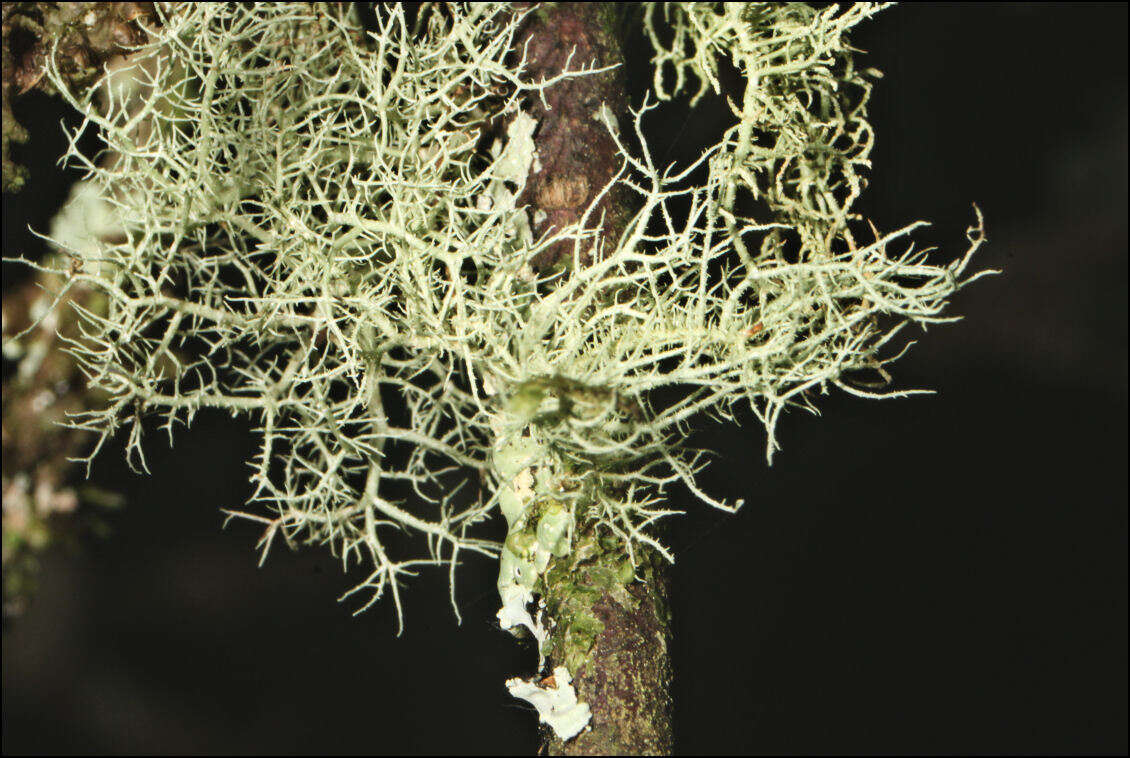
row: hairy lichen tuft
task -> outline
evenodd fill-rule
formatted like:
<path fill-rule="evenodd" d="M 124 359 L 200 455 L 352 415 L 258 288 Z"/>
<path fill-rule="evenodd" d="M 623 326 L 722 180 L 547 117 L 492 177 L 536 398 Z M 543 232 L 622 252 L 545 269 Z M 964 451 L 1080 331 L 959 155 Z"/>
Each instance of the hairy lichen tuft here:
<path fill-rule="evenodd" d="M 684 445 L 688 422 L 701 412 L 730 417 L 736 404 L 747 405 L 767 428 L 767 455 L 774 451 L 779 415 L 833 386 L 867 397 L 857 373 L 880 371 L 902 326 L 943 322 L 947 298 L 966 282 L 969 259 L 984 239 L 978 222 L 964 257 L 939 266 L 901 240 L 919 224 L 863 239 L 853 205 L 862 190 L 873 138 L 866 112 L 871 76 L 855 67 L 845 33 L 880 7 L 865 3 L 815 10 L 799 4 L 645 4 L 644 19 L 655 49 L 655 94 L 620 122 L 603 103 L 585 104 L 584 122 L 599 119 L 615 144 L 613 178 L 586 207 L 575 207 L 582 177 L 545 177 L 532 138 L 559 82 L 599 72 L 566 54 L 556 77 L 530 76 L 518 33 L 526 14 L 506 4 L 426 4 L 412 17 L 399 5 L 377 5 L 369 29 L 342 4 L 156 4 L 158 21 L 128 62 L 143 94 L 120 94 L 121 70 L 82 95 L 69 90 L 56 58 L 48 56 L 46 74 L 104 141 L 108 162 L 84 153 L 75 133 L 67 156 L 114 209 L 124 233 L 90 248 L 68 247 L 76 265 L 56 272 L 71 284 L 97 289 L 110 303 L 103 314 L 79 308 L 84 330 L 70 349 L 107 404 L 72 421 L 106 438 L 126 426 L 130 460 L 142 468 L 141 420 L 158 414 L 169 432 L 205 407 L 253 418 L 261 442 L 252 464 L 249 518 L 264 525 L 263 557 L 277 539 L 328 544 L 345 563 L 365 561 L 370 572 L 354 591 L 392 595 L 399 611 L 399 584 L 420 566 L 449 566 L 454 601 L 455 566 L 465 554 L 510 555 L 499 588 L 532 596 L 547 583 L 573 582 L 564 602 L 588 589 L 560 572 L 583 568 L 596 585 L 622 586 L 653 552 L 672 561 L 653 524 L 676 512 L 661 506 L 667 487 L 680 482 L 711 507 L 735 510 L 697 487 L 700 454 Z M 691 86 L 722 93 L 717 66 L 726 57 L 745 79 L 733 126 L 689 167 L 660 165 L 649 149 L 645 121 L 661 101 Z M 504 546 L 481 536 L 480 525 L 498 507 L 512 530 Z M 394 554 L 387 535 L 404 529 L 422 537 L 423 553 Z M 600 631 L 600 618 L 578 611 L 570 629 L 581 646 Z M 625 220 L 615 236 L 603 233 L 609 196 Z M 459 490 L 460 474 L 488 485 L 478 499 Z M 522 199 L 532 192 L 545 212 L 532 218 Z M 682 394 L 660 406 L 655 393 L 671 388 Z M 662 12 L 674 39 L 656 30 Z"/>

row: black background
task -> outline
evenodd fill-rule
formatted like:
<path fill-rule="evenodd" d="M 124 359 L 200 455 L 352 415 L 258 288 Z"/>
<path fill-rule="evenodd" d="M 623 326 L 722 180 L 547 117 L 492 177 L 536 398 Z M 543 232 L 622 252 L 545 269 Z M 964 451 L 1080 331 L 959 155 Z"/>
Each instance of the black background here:
<path fill-rule="evenodd" d="M 958 294 L 952 307 L 965 321 L 931 329 L 893 370 L 899 387 L 936 387 L 939 395 L 875 403 L 835 394 L 821 400 L 822 418 L 790 413 L 780 427 L 783 450 L 767 468 L 760 427 L 702 426 L 699 441 L 721 453 L 705 478 L 708 491 L 748 502 L 736 517 L 709 511 L 678 491 L 673 503 L 690 511 L 673 529 L 677 751 L 684 753 L 1124 753 L 1127 749 L 1127 90 L 1126 5 L 898 6 L 863 25 L 852 39 L 884 73 L 871 106 L 879 139 L 863 210 L 886 231 L 923 217 L 936 223 L 917 238 L 953 256 L 962 250 L 973 201 L 985 212 L 989 241 L 977 265 L 1005 271 Z M 494 566 L 473 559 L 460 575 L 461 627 L 448 606 L 445 572 L 424 573 L 406 591 L 407 630 L 399 639 L 388 602 L 352 619 L 353 604 L 333 601 L 351 583 L 325 552 L 277 553 L 256 570 L 251 525 L 220 530 L 220 508 L 241 505 L 253 439 L 239 423 L 203 413 L 172 449 L 156 434 L 148 447 L 152 477 L 133 477 L 113 451 L 99 459 L 93 478 L 124 493 L 130 506 L 110 516 L 111 536 L 47 555 L 36 601 L 3 635 L 3 749 L 5 753 L 531 753 L 536 747 L 533 713 L 506 695 L 504 679 L 529 672 L 535 654 L 495 628 Z M 36 251 L 21 228 L 45 228 L 67 188 L 39 171 L 22 195 L 4 197 L 5 254 Z M 34 132 L 25 163 L 46 166 L 62 145 L 50 102 L 33 100 L 16 110 Z M 709 112 L 698 118 L 669 117 L 677 158 L 715 127 Z"/>

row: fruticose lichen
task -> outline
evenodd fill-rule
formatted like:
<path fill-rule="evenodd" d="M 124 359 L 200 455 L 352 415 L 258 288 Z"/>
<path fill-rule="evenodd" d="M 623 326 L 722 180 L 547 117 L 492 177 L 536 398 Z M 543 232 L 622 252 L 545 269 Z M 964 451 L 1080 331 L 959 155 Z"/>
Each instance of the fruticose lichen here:
<path fill-rule="evenodd" d="M 700 412 L 727 417 L 742 403 L 764 424 L 771 457 L 780 415 L 788 407 L 813 408 L 814 395 L 834 386 L 865 397 L 857 372 L 883 372 L 886 350 L 903 325 L 943 322 L 947 297 L 977 276 L 962 277 L 983 236 L 976 226 L 966 255 L 941 265 L 902 241 L 917 225 L 863 239 L 852 206 L 862 190 L 873 137 L 865 112 L 872 74 L 855 68 L 845 33 L 879 8 L 866 3 L 816 10 L 797 4 L 644 4 L 644 21 L 655 48 L 655 93 L 618 125 L 608 109 L 596 109 L 619 148 L 619 171 L 601 194 L 626 189 L 637 203 L 616 242 L 603 238 L 595 203 L 579 221 L 533 235 L 541 223 L 516 202 L 528 174 L 540 171 L 528 106 L 561 81 L 593 73 L 588 61 L 574 60 L 554 79 L 531 79 L 514 38 L 525 13 L 505 4 L 426 4 L 412 17 L 399 5 L 375 5 L 368 29 L 353 10 L 335 4 L 157 4 L 158 21 L 128 59 L 143 85 L 140 103 L 106 82 L 80 95 L 71 93 L 50 54 L 46 74 L 97 131 L 114 160 L 98 162 L 73 139 L 66 160 L 82 167 L 125 231 L 93 249 L 58 239 L 72 263 L 51 268 L 68 283 L 98 289 L 110 302 L 104 315 L 81 309 L 84 333 L 70 344 L 90 383 L 110 398 L 104 408 L 72 419 L 105 440 L 126 425 L 130 460 L 142 468 L 141 421 L 158 414 L 169 432 L 207 407 L 254 419 L 261 443 L 251 467 L 254 492 L 242 517 L 263 523 L 263 558 L 277 538 L 327 544 L 346 564 L 363 559 L 371 572 L 354 590 L 372 594 L 362 609 L 389 590 L 399 613 L 401 581 L 422 566 L 449 566 L 454 603 L 455 567 L 466 552 L 501 558 L 502 623 L 549 634 L 534 601 L 557 562 L 576 561 L 581 523 L 589 545 L 616 546 L 616 573 L 629 582 L 645 551 L 673 560 L 652 525 L 675 511 L 661 506 L 668 486 L 680 482 L 708 506 L 737 509 L 703 492 L 694 480 L 702 457 L 684 444 L 689 422 Z M 647 114 L 697 79 L 699 91 L 724 94 L 716 71 L 727 58 L 745 80 L 733 127 L 688 167 L 659 165 L 647 145 Z M 424 537 L 423 554 L 393 555 L 384 535 L 402 529 Z M 480 525 L 498 508 L 510 526 L 505 545 L 481 536 Z M 539 272 L 530 262 L 565 242 L 573 263 Z M 478 499 L 460 492 L 455 476 L 487 483 Z M 654 393 L 668 387 L 682 394 L 660 406 Z M 619 130 L 634 130 L 636 147 L 629 147 Z M 405 409 L 389 410 L 395 393 Z"/>

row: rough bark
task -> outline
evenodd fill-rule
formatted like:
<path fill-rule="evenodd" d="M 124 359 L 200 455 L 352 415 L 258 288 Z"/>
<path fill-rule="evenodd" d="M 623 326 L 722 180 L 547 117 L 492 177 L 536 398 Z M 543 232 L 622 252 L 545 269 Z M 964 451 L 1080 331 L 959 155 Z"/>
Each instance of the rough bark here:
<path fill-rule="evenodd" d="M 627 111 L 627 96 L 622 67 L 623 53 L 615 32 L 621 11 L 613 4 L 562 3 L 545 6 L 530 14 L 515 47 L 526 51 L 529 79 L 551 78 L 566 68 L 621 66 L 615 70 L 561 82 L 545 91 L 545 103 L 534 97 L 529 104 L 532 116 L 540 122 L 535 139 L 541 170 L 532 171 L 519 202 L 528 205 L 534 218 L 532 226 L 535 237 L 555 227 L 560 228 L 577 220 L 620 168 L 615 145 L 599 115 L 603 105 L 622 121 Z M 627 220 L 629 197 L 619 186 L 603 197 L 595 212 L 604 216 L 603 230 L 606 248 L 615 244 Z M 563 242 L 541 253 L 532 264 L 539 272 L 572 264 L 572 243 Z M 581 265 L 592 263 L 584 256 Z"/>
<path fill-rule="evenodd" d="M 548 584 L 547 608 L 557 624 L 552 630 L 549 648 L 550 666 L 568 663 L 580 701 L 588 703 L 593 714 L 590 729 L 565 743 L 547 730 L 543 735 L 543 746 L 551 755 L 661 755 L 672 753 L 671 703 L 670 620 L 665 569 L 658 556 L 652 556 L 636 569 L 638 579 L 610 567 L 623 564 L 623 557 L 615 546 L 604 553 L 585 560 L 570 570 L 567 580 L 553 576 Z"/>
<path fill-rule="evenodd" d="M 12 145 L 27 142 L 28 134 L 15 118 L 12 108 L 14 97 L 35 89 L 54 94 L 53 89 L 44 77 L 46 56 L 53 50 L 59 70 L 75 92 L 87 88 L 101 75 L 105 64 L 131 47 L 146 42 L 144 26 L 155 24 L 154 4 L 147 2 L 3 2 L 0 18 L 2 69 L 0 88 L 2 92 L 2 147 L 3 191 L 12 193 L 21 189 L 27 178 L 27 170 L 11 157 Z"/>
<path fill-rule="evenodd" d="M 618 544 L 604 541 L 591 524 L 579 524 L 573 555 L 546 575 L 548 616 L 555 622 L 547 647 L 549 667 L 566 664 L 579 697 L 592 711 L 591 729 L 564 743 L 546 729 L 542 751 L 558 755 L 665 754 L 672 752 L 669 640 L 670 630 L 666 583 L 660 560 L 650 555 L 632 573 Z M 605 107 L 620 121 L 625 121 L 627 99 L 617 27 L 621 10 L 611 4 L 560 3 L 543 7 L 530 14 L 516 47 L 526 51 L 529 79 L 551 78 L 568 65 L 621 66 L 613 71 L 562 82 L 546 91 L 546 105 L 535 99 L 528 105 L 539 123 L 535 139 L 541 169 L 532 172 L 520 201 L 530 208 L 535 236 L 576 221 L 613 178 L 620 165 L 615 145 L 599 115 Z M 629 198 L 616 187 L 597 206 L 606 251 L 615 245 L 630 214 Z M 573 266 L 573 244 L 566 241 L 543 252 L 532 264 L 540 272 Z M 587 253 L 576 262 L 583 266 L 593 262 Z"/>

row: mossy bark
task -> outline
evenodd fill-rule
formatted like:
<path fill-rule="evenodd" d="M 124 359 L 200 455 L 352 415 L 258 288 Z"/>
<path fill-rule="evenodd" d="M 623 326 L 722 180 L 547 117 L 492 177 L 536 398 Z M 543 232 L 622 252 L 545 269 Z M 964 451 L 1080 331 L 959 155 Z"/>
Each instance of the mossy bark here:
<path fill-rule="evenodd" d="M 672 675 L 669 653 L 670 618 L 665 567 L 657 555 L 648 556 L 632 570 L 619 546 L 597 547 L 597 555 L 585 554 L 588 543 L 583 541 L 572 557 L 561 560 L 545 577 L 547 613 L 554 623 L 547 647 L 550 668 L 564 663 L 570 671 L 580 701 L 588 704 L 592 714 L 591 729 L 564 743 L 546 729 L 542 739 L 549 755 L 644 755 L 671 754 L 672 744 L 670 687 Z"/>
<path fill-rule="evenodd" d="M 546 610 L 553 625 L 547 645 L 549 668 L 567 665 L 580 701 L 588 704 L 592 713 L 590 728 L 565 743 L 546 729 L 542 750 L 558 755 L 668 754 L 672 750 L 668 598 L 663 566 L 658 556 L 644 555 L 633 569 L 619 542 L 599 533 L 593 523 L 578 523 L 570 556 L 554 560 L 544 578 Z M 622 122 L 628 110 L 621 44 L 616 32 L 622 9 L 612 4 L 559 3 L 544 6 L 529 15 L 515 48 L 526 52 L 528 77 L 535 81 L 554 76 L 567 67 L 619 65 L 611 71 L 562 82 L 546 91 L 546 103 L 531 99 L 531 114 L 539 123 L 535 138 L 540 167 L 531 173 L 520 201 L 530 208 L 535 236 L 576 221 L 613 178 L 620 165 L 614 141 L 599 114 L 605 109 Z M 600 200 L 594 220 L 603 215 L 604 250 L 614 247 L 630 215 L 629 198 L 616 187 Z M 533 266 L 540 271 L 573 266 L 573 244 L 566 242 L 540 253 Z M 588 254 L 576 262 L 583 266 L 593 262 Z"/>

